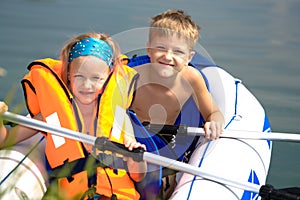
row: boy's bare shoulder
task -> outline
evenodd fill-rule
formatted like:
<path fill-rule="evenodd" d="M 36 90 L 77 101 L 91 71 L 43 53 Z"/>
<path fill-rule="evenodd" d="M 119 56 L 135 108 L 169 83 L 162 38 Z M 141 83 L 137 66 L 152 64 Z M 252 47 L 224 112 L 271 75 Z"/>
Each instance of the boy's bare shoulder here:
<path fill-rule="evenodd" d="M 193 67 L 189 66 L 187 66 L 183 71 L 182 73 L 184 77 L 188 79 L 190 81 L 194 81 L 199 79 L 203 79 L 203 77 L 201 73 L 199 71 Z"/>
<path fill-rule="evenodd" d="M 149 74 L 150 72 L 148 64 L 143 64 L 145 65 L 138 66 L 134 68 L 139 75 L 141 80 L 142 78 L 143 80 L 148 79 Z"/>

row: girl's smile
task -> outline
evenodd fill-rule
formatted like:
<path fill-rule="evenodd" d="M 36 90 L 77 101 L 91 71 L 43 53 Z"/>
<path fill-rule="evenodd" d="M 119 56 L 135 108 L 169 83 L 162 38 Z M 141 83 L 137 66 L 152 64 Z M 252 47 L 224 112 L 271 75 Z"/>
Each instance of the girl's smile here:
<path fill-rule="evenodd" d="M 103 86 L 110 72 L 109 67 L 104 61 L 96 57 L 92 56 L 82 56 L 73 60 L 70 64 L 70 74 L 69 72 L 70 87 L 74 96 L 80 103 L 85 104 L 89 104 L 94 102 L 99 94 L 102 92 Z"/>

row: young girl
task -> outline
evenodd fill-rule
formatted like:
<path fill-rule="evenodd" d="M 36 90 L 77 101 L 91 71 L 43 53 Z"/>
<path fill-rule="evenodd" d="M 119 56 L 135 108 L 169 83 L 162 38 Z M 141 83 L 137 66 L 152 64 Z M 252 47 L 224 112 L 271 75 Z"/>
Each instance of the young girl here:
<path fill-rule="evenodd" d="M 129 150 L 140 147 L 146 148 L 135 140 L 131 124 L 127 115 L 126 111 L 131 103 L 136 74 L 134 70 L 121 64 L 119 47 L 114 43 L 110 37 L 104 34 L 92 33 L 86 33 L 70 40 L 62 50 L 61 61 L 50 59 L 37 60 L 28 66 L 29 72 L 22 81 L 27 107 L 29 112 L 33 118 L 52 124 L 99 137 L 104 136 L 111 140 L 125 145 Z M 91 167 L 85 167 L 94 157 L 97 152 L 93 147 L 70 139 L 55 136 L 50 133 L 45 133 L 46 141 L 46 148 L 45 153 L 53 174 L 55 187 L 58 192 L 56 198 L 77 199 L 97 196 L 98 199 L 108 199 L 112 198 L 125 199 L 139 199 L 139 195 L 135 188 L 134 183 L 142 180 L 146 171 L 146 162 L 136 162 L 131 158 L 124 158 L 127 162 L 128 174 L 125 169 L 115 169 L 103 166 Z M 4 126 L 0 127 L 0 148 L 6 147 L 24 140 L 36 134 L 38 131 L 18 125 L 7 131 Z M 4 102 L 0 102 L 0 112 L 9 110 Z"/>

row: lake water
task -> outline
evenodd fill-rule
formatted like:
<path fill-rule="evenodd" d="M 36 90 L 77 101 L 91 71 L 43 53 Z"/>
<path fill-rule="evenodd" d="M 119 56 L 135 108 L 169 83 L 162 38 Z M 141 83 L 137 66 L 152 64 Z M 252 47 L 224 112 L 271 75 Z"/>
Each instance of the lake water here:
<path fill-rule="evenodd" d="M 23 101 L 23 96 L 20 87 L 20 80 L 26 72 L 26 67 L 33 59 L 48 57 L 57 58 L 64 43 L 69 37 L 81 33 L 91 31 L 105 32 L 111 35 L 133 29 L 147 26 L 151 16 L 168 9 L 184 9 L 202 27 L 200 42 L 213 58 L 216 63 L 222 66 L 234 76 L 242 80 L 249 90 L 254 94 L 264 107 L 269 118 L 273 132 L 279 132 L 300 133 L 300 88 L 298 79 L 300 75 L 300 31 L 299 20 L 300 0 L 294 0 L 238 0 L 216 1 L 212 0 L 190 1 L 149 1 L 133 0 L 129 1 L 117 0 L 89 0 L 85 1 L 73 0 L 1 0 L 0 5 L 0 68 L 6 69 L 6 76 L 0 78 L 0 99 L 9 102 L 11 111 L 19 103 Z M 296 186 L 300 187 L 300 143 L 292 142 L 274 142 L 271 164 L 267 182 L 277 188 Z M 15 91 L 13 98 L 9 98 L 11 91 Z"/>

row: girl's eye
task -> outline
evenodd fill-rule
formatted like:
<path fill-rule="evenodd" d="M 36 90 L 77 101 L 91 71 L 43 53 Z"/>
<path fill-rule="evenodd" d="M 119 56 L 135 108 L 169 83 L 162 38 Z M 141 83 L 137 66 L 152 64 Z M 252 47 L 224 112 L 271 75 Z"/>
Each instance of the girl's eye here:
<path fill-rule="evenodd" d="M 78 80 L 84 79 L 84 77 L 83 76 L 79 74 L 75 74 L 73 77 Z"/>
<path fill-rule="evenodd" d="M 92 77 L 92 80 L 96 81 L 101 80 L 101 78 L 97 76 L 96 77 Z"/>

